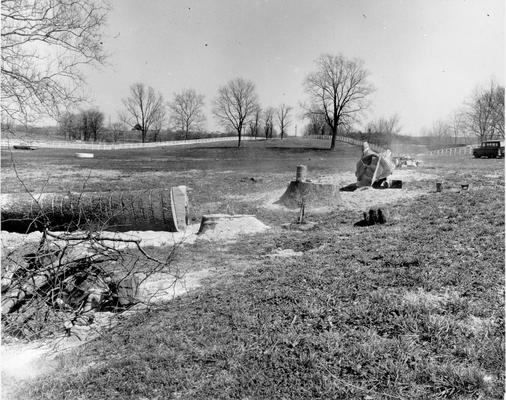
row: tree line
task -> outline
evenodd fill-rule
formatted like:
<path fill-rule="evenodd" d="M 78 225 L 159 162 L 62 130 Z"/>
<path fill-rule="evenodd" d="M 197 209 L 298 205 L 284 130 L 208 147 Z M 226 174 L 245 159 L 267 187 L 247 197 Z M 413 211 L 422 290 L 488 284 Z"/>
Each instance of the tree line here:
<path fill-rule="evenodd" d="M 110 7 L 109 1 L 85 0 L 77 2 L 70 0 L 2 0 L 1 30 L 2 84 L 1 112 L 3 122 L 9 119 L 27 124 L 48 115 L 58 122 L 67 139 L 98 140 L 105 127 L 104 114 L 96 108 L 70 113 L 62 110 L 73 110 L 86 99 L 82 90 L 85 86 L 81 69 L 83 65 L 104 65 L 105 59 L 103 30 Z M 302 83 L 306 97 L 300 105 L 302 115 L 308 122 L 305 134 L 326 134 L 331 136 L 331 150 L 335 147 L 337 135 L 350 132 L 370 105 L 370 96 L 375 90 L 369 79 L 369 73 L 360 59 L 349 59 L 341 54 L 324 54 L 316 59 L 313 71 L 307 74 Z M 141 141 L 158 140 L 163 130 L 169 127 L 178 131 L 186 138 L 202 129 L 206 120 L 203 110 L 205 97 L 189 87 L 166 101 L 161 93 L 141 82 L 131 85 L 128 97 L 122 99 L 123 107 L 119 114 L 119 121 L 106 127 L 113 141 L 126 129 L 140 134 Z M 278 135 L 283 139 L 293 122 L 293 107 L 284 103 L 276 107 L 261 107 L 253 81 L 238 77 L 219 87 L 216 97 L 212 101 L 212 114 L 222 127 L 237 134 L 239 147 L 243 135 L 273 137 Z M 443 139 L 456 138 L 461 134 L 473 135 L 482 140 L 494 137 L 504 138 L 504 87 L 492 82 L 490 87 L 477 89 L 458 111 L 446 120 L 436 121 L 431 128 L 426 128 L 424 134 Z M 366 124 L 365 133 L 370 140 L 398 135 L 400 131 L 399 117 L 395 115 L 388 118 L 381 118 Z M 58 61 L 51 60 L 48 54 L 58 54 Z"/>
<path fill-rule="evenodd" d="M 59 120 L 59 129 L 66 139 L 98 140 L 100 132 L 107 131 L 110 140 L 116 141 L 124 130 L 138 131 L 142 142 L 150 140 L 157 141 L 163 129 L 170 129 L 183 135 L 184 139 L 189 139 L 191 135 L 203 131 L 206 120 L 204 112 L 205 97 L 191 88 L 185 89 L 178 93 L 174 93 L 171 101 L 166 101 L 161 93 L 156 91 L 151 87 L 139 82 L 130 87 L 129 96 L 122 100 L 123 109 L 118 115 L 119 121 L 106 127 L 104 114 L 95 108 L 74 113 L 65 112 Z M 277 107 L 267 107 L 265 110 L 260 106 L 253 82 L 238 77 L 219 88 L 217 97 L 213 101 L 213 114 L 224 128 L 237 134 L 239 146 L 243 134 L 258 137 L 272 138 L 278 134 L 282 138 L 286 137 L 288 128 L 292 123 L 292 107 L 283 103 Z"/>
<path fill-rule="evenodd" d="M 306 77 L 303 86 L 308 99 L 301 105 L 305 116 L 311 121 L 318 121 L 331 131 L 331 150 L 335 147 L 337 133 L 348 129 L 359 119 L 361 112 L 369 106 L 368 96 L 375 90 L 368 80 L 369 73 L 363 66 L 363 61 L 356 59 L 350 60 L 341 55 L 324 54 L 315 61 L 316 69 Z M 184 132 L 186 139 L 191 132 L 201 128 L 205 120 L 204 109 L 204 96 L 191 89 L 187 89 L 173 96 L 171 102 L 165 102 L 162 94 L 142 83 L 135 83 L 130 88 L 129 96 L 122 100 L 124 108 L 119 114 L 120 120 L 129 128 L 140 132 L 142 142 L 146 141 L 147 133 L 151 131 L 159 132 L 167 121 L 174 127 Z M 227 130 L 235 132 L 238 138 L 238 148 L 244 133 L 258 137 L 263 127 L 263 135 L 267 138 L 273 137 L 277 130 L 282 140 L 287 134 L 287 129 L 292 123 L 292 105 L 282 104 L 275 108 L 271 107 L 262 108 L 259 102 L 254 82 L 243 78 L 234 78 L 219 88 L 216 96 L 212 102 L 212 112 L 217 121 Z M 65 115 L 62 121 L 75 120 L 85 124 L 87 112 L 82 112 L 81 118 Z M 81 133 L 81 139 L 86 140 L 97 136 L 88 134 L 84 125 L 77 130 Z M 65 125 L 61 123 L 62 129 L 67 129 Z M 96 121 L 103 121 L 103 116 Z"/>
<path fill-rule="evenodd" d="M 423 128 L 421 133 L 425 136 L 429 136 L 434 138 L 434 142 L 439 145 L 453 145 L 458 144 L 462 139 L 475 138 L 480 142 L 492 139 L 504 139 L 505 135 L 504 127 L 505 123 L 505 117 L 504 113 L 505 103 L 505 88 L 492 80 L 487 86 L 479 86 L 474 91 L 462 104 L 459 108 L 450 114 L 447 118 L 434 121 L 432 126 Z"/>

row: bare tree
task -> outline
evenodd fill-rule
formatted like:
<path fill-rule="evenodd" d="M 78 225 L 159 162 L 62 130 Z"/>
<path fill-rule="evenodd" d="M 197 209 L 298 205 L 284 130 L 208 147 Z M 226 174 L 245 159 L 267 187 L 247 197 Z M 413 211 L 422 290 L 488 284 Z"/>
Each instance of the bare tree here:
<path fill-rule="evenodd" d="M 135 83 L 130 88 L 130 97 L 122 100 L 125 107 L 125 113 L 122 114 L 123 122 L 135 129 L 141 132 L 142 143 L 145 143 L 147 133 L 159 117 L 164 107 L 164 101 L 161 93 L 155 93 L 154 89 L 151 87 L 146 88 L 143 83 Z"/>
<path fill-rule="evenodd" d="M 366 128 L 367 132 L 367 141 L 373 141 L 375 136 L 382 144 L 390 144 L 394 135 L 399 135 L 401 131 L 399 115 L 395 114 L 389 118 L 380 118 L 376 120 L 372 121 L 368 123 Z"/>
<path fill-rule="evenodd" d="M 497 86 L 493 92 L 494 94 L 493 105 L 494 103 L 494 119 L 493 117 L 494 125 L 494 130 L 497 136 L 504 139 L 505 137 L 505 90 L 504 86 Z"/>
<path fill-rule="evenodd" d="M 446 121 L 442 120 L 438 120 L 433 123 L 432 128 L 428 130 L 429 136 L 434 137 L 435 144 L 440 145 L 447 145 L 451 142 L 452 130 L 451 125 Z"/>
<path fill-rule="evenodd" d="M 204 102 L 204 95 L 198 95 L 194 89 L 187 89 L 178 94 L 174 94 L 174 98 L 172 102 L 169 103 L 169 108 L 171 112 L 171 119 L 174 126 L 181 129 L 185 134 L 185 138 L 187 141 L 189 132 L 202 128 L 205 121 L 205 116 L 203 112 Z"/>
<path fill-rule="evenodd" d="M 305 84 L 305 90 L 309 98 L 306 107 L 306 114 L 320 114 L 324 116 L 325 121 L 332 131 L 331 149 L 334 149 L 338 128 L 343 125 L 352 123 L 367 106 L 367 97 L 374 89 L 368 81 L 368 72 L 364 69 L 362 60 L 348 60 L 343 56 L 326 54 L 319 57 L 316 61 L 317 70 L 306 77 Z"/>
<path fill-rule="evenodd" d="M 269 107 L 265 109 L 264 114 L 264 129 L 265 137 L 266 139 L 271 138 L 273 137 L 274 131 L 274 116 L 276 111 L 274 107 Z"/>
<path fill-rule="evenodd" d="M 280 136 L 282 140 L 283 138 L 287 128 L 291 123 L 290 117 L 290 113 L 292 109 L 292 107 L 288 106 L 284 103 L 280 105 L 276 111 L 276 114 L 279 125 L 280 131 Z"/>
<path fill-rule="evenodd" d="M 80 115 L 82 135 L 81 139 L 88 140 L 92 139 L 95 143 L 97 141 L 99 133 L 100 133 L 103 127 L 104 118 L 104 114 L 96 109 L 91 109 L 89 110 L 82 111 Z"/>
<path fill-rule="evenodd" d="M 249 123 L 249 131 L 250 135 L 256 138 L 258 137 L 258 133 L 260 129 L 260 121 L 262 113 L 262 110 L 260 106 L 257 106 L 257 107 L 254 112 L 250 122 Z"/>
<path fill-rule="evenodd" d="M 41 116 L 50 116 L 59 121 L 60 108 L 81 102 L 85 97 L 82 91 L 84 80 L 79 68 L 85 65 L 95 65 L 105 63 L 102 32 L 110 6 L 107 1 L 91 0 L 2 0 L 1 20 L 2 24 L 1 56 L 2 60 L 1 72 L 2 96 L 1 104 L 2 118 L 9 117 L 24 123 L 35 120 Z"/>
<path fill-rule="evenodd" d="M 111 123 L 110 130 L 112 138 L 113 141 L 116 142 L 118 141 L 121 134 L 125 131 L 125 127 L 123 123 L 121 122 L 116 122 L 112 124 Z"/>
<path fill-rule="evenodd" d="M 323 117 L 323 115 L 315 113 L 310 114 L 304 114 L 309 120 L 309 122 L 305 129 L 304 133 L 306 136 L 319 135 L 325 135 L 325 130 L 327 126 Z"/>
<path fill-rule="evenodd" d="M 389 118 L 379 118 L 378 120 L 370 122 L 368 125 L 368 129 L 371 129 L 372 132 L 385 134 L 391 136 L 400 134 L 401 129 L 399 117 L 397 113 Z"/>
<path fill-rule="evenodd" d="M 240 78 L 229 81 L 226 85 L 219 88 L 217 97 L 213 103 L 213 113 L 219 122 L 227 127 L 236 131 L 238 135 L 238 146 L 240 148 L 242 131 L 253 116 L 258 106 L 258 101 L 254 83 L 251 81 Z"/>
<path fill-rule="evenodd" d="M 451 116 L 449 124 L 454 137 L 454 144 L 457 144 L 458 139 L 459 135 L 463 135 L 465 130 L 465 116 L 462 110 L 456 110 Z"/>
<path fill-rule="evenodd" d="M 167 116 L 165 108 L 161 108 L 158 113 L 155 114 L 153 121 L 152 127 L 153 137 L 153 141 L 157 142 L 159 138 L 159 135 L 162 130 L 167 118 Z"/>
<path fill-rule="evenodd" d="M 490 88 L 486 89 L 477 89 L 467 105 L 465 115 L 465 123 L 468 131 L 477 136 L 482 141 L 491 138 L 497 137 L 504 138 L 504 88 L 491 81 Z"/>
<path fill-rule="evenodd" d="M 60 133 L 64 136 L 66 140 L 80 138 L 80 120 L 78 115 L 68 112 L 61 115 L 58 121 L 58 128 Z"/>
<path fill-rule="evenodd" d="M 103 128 L 104 114 L 96 109 L 90 109 L 88 110 L 84 110 L 77 114 L 68 112 L 62 114 L 58 122 L 59 124 L 59 131 L 64 135 L 67 140 L 72 139 L 79 139 L 87 141 L 91 139 L 96 142 Z"/>

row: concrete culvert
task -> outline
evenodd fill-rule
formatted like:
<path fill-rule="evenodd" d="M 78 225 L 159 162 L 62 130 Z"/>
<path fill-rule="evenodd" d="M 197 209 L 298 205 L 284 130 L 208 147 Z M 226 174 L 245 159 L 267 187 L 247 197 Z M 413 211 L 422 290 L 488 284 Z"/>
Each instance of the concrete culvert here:
<path fill-rule="evenodd" d="M 174 232 L 185 230 L 189 220 L 188 215 L 188 200 L 185 186 L 179 186 L 168 189 L 103 192 L 30 194 L 26 193 L 1 194 L 1 216 L 2 230 L 20 233 L 26 233 L 44 229 L 70 231 L 92 227 L 114 231 L 147 230 L 157 230 Z"/>

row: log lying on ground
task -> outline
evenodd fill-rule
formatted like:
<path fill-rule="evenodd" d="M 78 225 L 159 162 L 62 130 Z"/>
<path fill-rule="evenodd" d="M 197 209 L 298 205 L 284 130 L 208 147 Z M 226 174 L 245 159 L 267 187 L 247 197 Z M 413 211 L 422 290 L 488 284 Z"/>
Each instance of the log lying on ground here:
<path fill-rule="evenodd" d="M 311 182 L 291 181 L 285 192 L 275 204 L 279 204 L 292 209 L 299 209 L 302 203 L 304 204 L 306 209 L 311 208 L 316 208 L 328 206 L 332 207 L 341 203 L 341 198 L 338 186 L 329 184 L 320 184 Z"/>
<path fill-rule="evenodd" d="M 25 145 L 22 144 L 18 145 L 14 145 L 13 148 L 17 150 L 36 150 L 36 147 L 29 145 Z"/>
<path fill-rule="evenodd" d="M 188 222 L 188 203 L 185 186 L 179 186 L 169 189 L 161 189 L 107 192 L 62 193 L 30 194 L 26 193 L 8 194 L 1 194 L 1 217 L 2 229 L 13 232 L 24 233 L 40 230 L 44 227 L 53 230 L 73 230 L 86 228 L 91 225 L 97 228 L 118 231 L 141 230 L 156 230 L 175 231 L 184 230 Z"/>

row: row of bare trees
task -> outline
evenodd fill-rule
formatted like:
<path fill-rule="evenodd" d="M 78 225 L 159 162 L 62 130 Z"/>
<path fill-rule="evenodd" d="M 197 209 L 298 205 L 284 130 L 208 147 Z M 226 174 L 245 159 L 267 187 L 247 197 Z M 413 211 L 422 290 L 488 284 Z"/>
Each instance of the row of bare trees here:
<path fill-rule="evenodd" d="M 278 108 L 268 107 L 263 111 L 260 105 L 254 83 L 248 80 L 238 78 L 230 81 L 225 85 L 219 88 L 218 94 L 216 98 L 213 102 L 213 114 L 221 124 L 227 128 L 235 131 L 238 136 L 238 147 L 240 147 L 242 134 L 247 128 L 251 136 L 258 137 L 263 123 L 264 134 L 266 138 L 273 138 L 275 130 L 274 126 L 276 121 L 281 139 L 287 134 L 287 129 L 292 123 L 292 119 L 291 115 L 292 107 L 283 103 Z"/>
<path fill-rule="evenodd" d="M 505 121 L 504 110 L 505 88 L 493 81 L 485 87 L 477 87 L 474 92 L 463 104 L 459 109 L 455 111 L 447 118 L 434 121 L 430 128 L 424 128 L 421 133 L 425 136 L 430 136 L 434 138 L 434 144 L 441 145 L 460 144 L 459 141 L 472 142 L 476 140 L 480 142 L 492 139 L 504 139 L 505 135 L 504 130 Z"/>
<path fill-rule="evenodd" d="M 108 1 L 90 0 L 77 1 L 71 0 L 2 0 L 2 119 L 9 118 L 25 123 L 29 120 L 35 120 L 42 115 L 48 115 L 59 121 L 71 118 L 67 113 L 84 99 L 82 65 L 102 65 L 106 57 L 103 46 L 103 30 L 110 7 Z M 348 60 L 344 56 L 326 54 L 317 59 L 315 71 L 307 76 L 304 85 L 308 98 L 304 106 L 305 116 L 311 119 L 316 116 L 321 117 L 332 133 L 332 148 L 334 148 L 337 131 L 350 125 L 367 106 L 367 98 L 373 89 L 367 80 L 368 74 L 360 60 Z M 205 119 L 203 112 L 204 97 L 190 88 L 174 95 L 172 101 L 167 104 L 160 93 L 142 83 L 131 85 L 129 96 L 123 100 L 124 109 L 121 113 L 121 121 L 141 133 L 141 138 L 144 142 L 149 131 L 153 131 L 155 138 L 165 124 L 169 121 L 187 136 L 193 130 L 200 129 Z M 248 129 L 258 135 L 260 128 L 260 114 L 264 117 L 264 135 L 270 138 L 273 134 L 275 117 L 278 123 L 280 137 L 284 137 L 291 122 L 290 115 L 291 107 L 283 104 L 276 109 L 268 107 L 261 113 L 254 82 L 237 77 L 221 87 L 213 103 L 213 114 L 223 126 L 237 132 L 239 146 L 242 134 Z"/>
<path fill-rule="evenodd" d="M 152 134 L 153 140 L 157 141 L 158 136 L 166 124 L 177 130 L 182 131 L 186 140 L 190 133 L 201 129 L 206 120 L 203 110 L 204 106 L 204 96 L 198 93 L 193 89 L 187 89 L 175 94 L 172 101 L 166 103 L 161 93 L 156 93 L 152 87 L 147 87 L 142 83 L 136 83 L 130 87 L 130 96 L 123 99 L 124 111 L 119 114 L 120 121 L 110 125 L 106 133 L 116 141 L 122 131 L 129 127 L 140 132 L 143 144 L 147 139 L 148 131 Z M 285 137 L 288 127 L 292 124 L 291 115 L 292 107 L 283 103 L 277 108 L 269 107 L 264 110 L 259 106 L 253 83 L 242 79 L 235 79 L 219 89 L 219 93 L 213 104 L 213 113 L 220 123 L 226 128 L 237 132 L 240 146 L 241 133 L 246 132 L 252 136 L 258 137 L 263 124 L 264 133 L 266 138 L 272 138 L 275 132 L 274 123 L 277 122 L 281 139 Z M 59 120 L 59 131 L 68 139 L 92 140 L 97 141 L 104 130 L 104 114 L 96 109 L 91 109 L 73 113 L 63 113 Z"/>
<path fill-rule="evenodd" d="M 142 141 L 145 142 L 148 131 L 152 131 L 156 141 L 157 134 L 167 122 L 172 128 L 182 131 L 187 140 L 190 133 L 201 129 L 206 120 L 204 113 L 204 96 L 198 93 L 193 89 L 187 89 L 174 94 L 172 101 L 166 103 L 161 93 L 156 93 L 152 87 L 147 87 L 142 83 L 136 83 L 130 87 L 130 96 L 122 100 L 125 109 L 120 115 L 120 120 L 126 125 L 141 132 Z M 278 123 L 281 138 L 284 137 L 292 121 L 290 113 L 293 108 L 283 103 L 277 108 L 268 107 L 264 112 L 259 103 L 254 82 L 237 77 L 220 87 L 217 96 L 213 101 L 213 115 L 222 126 L 237 133 L 239 147 L 244 133 L 257 137 L 264 122 L 264 131 L 266 138 L 273 137 L 275 117 Z"/>
<path fill-rule="evenodd" d="M 84 110 L 78 113 L 66 113 L 60 118 L 59 127 L 60 132 L 64 135 L 67 140 L 76 139 L 87 141 L 91 140 L 96 142 L 99 138 L 100 133 L 102 132 L 104 120 L 104 114 L 96 109 L 90 109 L 88 110 Z"/>
<path fill-rule="evenodd" d="M 1 26 L 2 88 L 1 111 L 3 121 L 8 119 L 27 124 L 43 116 L 50 116 L 58 121 L 69 119 L 68 110 L 73 109 L 84 100 L 82 65 L 103 65 L 105 58 L 103 30 L 110 7 L 109 1 L 93 0 L 2 0 Z M 315 68 L 303 81 L 306 98 L 302 105 L 304 117 L 309 121 L 308 132 L 332 134 L 331 148 L 335 147 L 336 135 L 349 130 L 369 105 L 369 98 L 374 89 L 369 80 L 369 73 L 360 59 L 348 59 L 342 55 L 324 54 L 315 60 Z M 155 141 L 164 126 L 171 125 L 184 133 L 186 138 L 193 131 L 201 129 L 204 122 L 204 97 L 191 88 L 176 94 L 168 104 L 160 93 L 142 83 L 136 83 L 130 87 L 129 97 L 124 98 L 120 121 L 131 128 L 140 131 L 142 141 L 146 140 L 148 131 L 154 134 Z M 265 137 L 272 137 L 276 120 L 280 137 L 284 137 L 291 122 L 289 105 L 261 108 L 254 83 L 238 77 L 220 87 L 213 103 L 213 114 L 223 127 L 237 132 L 239 145 L 243 133 L 258 135 L 262 129 Z M 504 87 L 492 82 L 489 87 L 477 89 L 461 110 L 446 121 L 437 121 L 428 133 L 438 136 L 456 138 L 464 133 L 483 140 L 494 137 L 504 137 Z M 367 126 L 367 132 L 386 131 L 395 132 L 388 124 L 395 121 L 385 119 L 372 122 L 374 126 Z M 92 140 L 97 136 L 92 127 L 88 136 Z"/>

